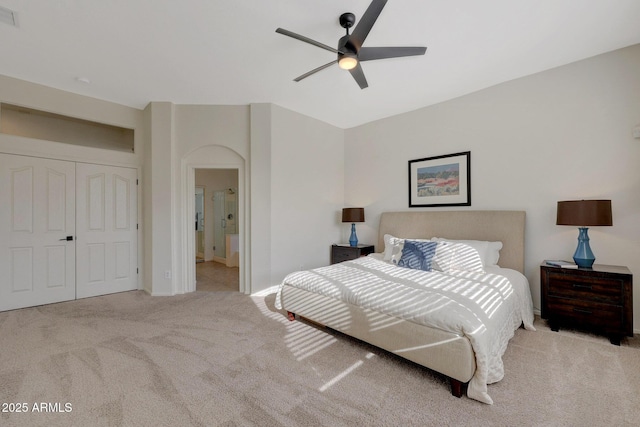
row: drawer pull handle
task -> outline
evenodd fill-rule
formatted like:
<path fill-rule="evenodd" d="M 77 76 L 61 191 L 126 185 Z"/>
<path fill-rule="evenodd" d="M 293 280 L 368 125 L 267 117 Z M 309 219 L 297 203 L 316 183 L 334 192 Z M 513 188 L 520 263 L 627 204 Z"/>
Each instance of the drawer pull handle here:
<path fill-rule="evenodd" d="M 592 290 L 592 285 L 586 285 L 573 283 L 575 284 L 571 285 L 575 288 L 581 289 L 585 289 Z"/>
<path fill-rule="evenodd" d="M 592 311 L 583 309 L 575 308 L 573 308 L 573 311 L 576 312 L 586 314 L 592 314 Z"/>

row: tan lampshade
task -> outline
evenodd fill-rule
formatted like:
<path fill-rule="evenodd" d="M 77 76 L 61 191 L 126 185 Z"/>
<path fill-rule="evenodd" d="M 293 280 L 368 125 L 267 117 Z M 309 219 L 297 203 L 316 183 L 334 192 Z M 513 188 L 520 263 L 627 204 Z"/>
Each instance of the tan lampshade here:
<path fill-rule="evenodd" d="M 585 227 L 590 226 L 612 226 L 612 217 L 611 200 L 579 200 L 575 201 L 559 201 L 557 204 L 557 225 L 569 225 Z"/>
<path fill-rule="evenodd" d="M 343 208 L 342 213 L 342 223 L 349 223 L 364 222 L 365 220 L 364 212 L 364 208 Z"/>

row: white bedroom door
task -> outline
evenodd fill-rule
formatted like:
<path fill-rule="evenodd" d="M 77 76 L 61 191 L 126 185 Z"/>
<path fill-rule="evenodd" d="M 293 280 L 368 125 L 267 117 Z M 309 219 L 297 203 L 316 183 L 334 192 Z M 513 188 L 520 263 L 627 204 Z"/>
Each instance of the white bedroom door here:
<path fill-rule="evenodd" d="M 76 227 L 78 232 L 77 249 L 77 298 L 82 298 L 137 289 L 137 173 L 135 169 L 78 163 L 76 174 L 76 187 L 77 209 Z"/>
<path fill-rule="evenodd" d="M 0 154 L 0 311 L 71 300 L 75 298 L 75 170 L 75 163 L 55 160 L 13 155 Z"/>

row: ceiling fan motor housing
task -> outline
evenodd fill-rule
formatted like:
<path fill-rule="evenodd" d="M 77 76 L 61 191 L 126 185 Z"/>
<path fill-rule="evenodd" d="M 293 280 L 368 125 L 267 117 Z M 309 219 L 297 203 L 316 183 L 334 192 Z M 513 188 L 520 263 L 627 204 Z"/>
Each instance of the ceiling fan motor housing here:
<path fill-rule="evenodd" d="M 348 30 L 350 28 L 355 24 L 355 15 L 352 13 L 348 12 L 342 14 L 339 19 L 339 22 L 342 27 Z"/>
<path fill-rule="evenodd" d="M 349 35 L 345 35 L 339 39 L 338 45 L 337 49 L 344 54 L 348 54 L 356 55 L 357 53 L 355 46 L 351 43 L 349 39 Z M 339 53 L 338 57 L 339 58 L 343 55 Z"/>

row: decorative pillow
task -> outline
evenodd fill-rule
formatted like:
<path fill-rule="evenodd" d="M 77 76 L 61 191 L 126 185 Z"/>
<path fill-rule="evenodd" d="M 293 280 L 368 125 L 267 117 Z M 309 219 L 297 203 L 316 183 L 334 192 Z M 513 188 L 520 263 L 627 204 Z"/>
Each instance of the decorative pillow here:
<path fill-rule="evenodd" d="M 384 257 L 384 261 L 392 261 L 395 254 L 396 260 L 396 264 L 400 257 L 404 243 L 404 239 L 398 238 L 388 234 L 384 234 L 383 238 L 385 246 Z"/>
<path fill-rule="evenodd" d="M 496 266 L 499 259 L 500 251 L 503 247 L 503 243 L 499 241 L 490 242 L 492 241 L 466 240 L 457 240 L 434 237 L 432 241 L 447 241 L 457 243 L 462 243 L 472 247 L 477 251 L 480 257 L 483 267 L 492 266 Z"/>
<path fill-rule="evenodd" d="M 394 264 L 397 265 L 402 255 L 405 242 L 405 239 L 398 239 L 398 241 L 394 247 L 393 246 L 391 257 L 389 261 Z"/>
<path fill-rule="evenodd" d="M 404 243 L 401 257 L 397 264 L 400 267 L 430 271 L 432 270 L 431 263 L 436 251 L 437 242 L 427 241 L 405 240 Z"/>
<path fill-rule="evenodd" d="M 444 272 L 461 271 L 484 272 L 482 261 L 476 249 L 463 243 L 457 243 L 449 241 L 441 241 L 437 241 L 436 253 L 432 261 L 432 268 Z"/>

